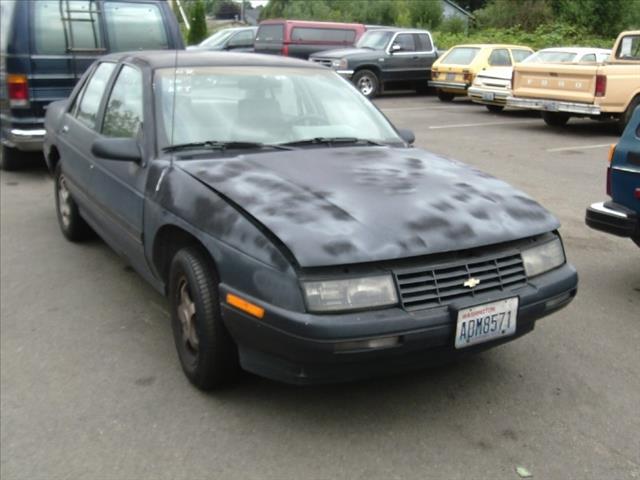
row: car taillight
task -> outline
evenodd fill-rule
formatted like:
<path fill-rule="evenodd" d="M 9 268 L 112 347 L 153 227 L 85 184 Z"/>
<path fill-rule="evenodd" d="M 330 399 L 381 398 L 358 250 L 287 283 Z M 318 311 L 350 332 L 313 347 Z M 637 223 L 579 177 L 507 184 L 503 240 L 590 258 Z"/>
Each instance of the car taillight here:
<path fill-rule="evenodd" d="M 463 71 L 463 78 L 464 82 L 470 83 L 472 80 L 472 76 L 471 72 L 467 71 Z"/>
<path fill-rule="evenodd" d="M 596 77 L 595 92 L 595 96 L 598 97 L 602 97 L 606 95 L 607 77 L 604 75 L 597 75 Z"/>
<path fill-rule="evenodd" d="M 616 146 L 616 144 L 611 144 L 609 149 L 608 158 L 608 162 L 609 164 L 607 168 L 606 177 L 606 191 L 607 195 L 611 196 L 611 165 L 614 157 Z"/>
<path fill-rule="evenodd" d="M 640 200 L 640 188 L 636 188 L 634 191 L 634 194 L 635 198 Z"/>
<path fill-rule="evenodd" d="M 21 75 L 11 74 L 7 76 L 7 85 L 8 95 L 10 102 L 10 107 L 25 107 L 29 105 L 29 98 L 28 81 L 26 75 Z"/>
<path fill-rule="evenodd" d="M 282 46 L 281 55 L 284 56 L 289 56 L 289 50 L 288 45 L 284 45 Z"/>

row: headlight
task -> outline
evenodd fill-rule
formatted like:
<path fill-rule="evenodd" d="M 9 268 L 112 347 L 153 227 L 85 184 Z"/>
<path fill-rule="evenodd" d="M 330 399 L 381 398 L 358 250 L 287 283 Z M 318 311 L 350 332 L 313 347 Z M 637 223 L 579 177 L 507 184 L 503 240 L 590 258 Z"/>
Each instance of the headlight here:
<path fill-rule="evenodd" d="M 331 64 L 333 69 L 343 69 L 347 68 L 347 60 L 345 59 L 341 59 L 337 60 L 332 60 Z"/>
<path fill-rule="evenodd" d="M 394 283 L 390 275 L 368 277 L 339 280 L 315 281 L 304 281 L 302 284 L 309 311 L 322 312 L 359 309 L 377 307 L 397 304 L 398 300 Z"/>
<path fill-rule="evenodd" d="M 565 263 L 565 257 L 562 244 L 558 237 L 553 240 L 545 243 L 522 251 L 522 257 L 526 273 L 529 278 L 543 273 L 558 267 Z"/>
<path fill-rule="evenodd" d="M 483 82 L 481 78 L 480 77 L 476 77 L 473 83 L 473 85 L 477 87 L 478 86 L 482 86 L 483 84 Z"/>

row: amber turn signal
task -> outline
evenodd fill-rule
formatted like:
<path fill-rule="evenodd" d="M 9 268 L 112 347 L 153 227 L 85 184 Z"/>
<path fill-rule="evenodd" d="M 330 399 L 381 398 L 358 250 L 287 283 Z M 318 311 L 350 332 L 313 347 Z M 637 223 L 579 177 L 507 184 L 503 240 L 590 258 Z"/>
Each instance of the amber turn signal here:
<path fill-rule="evenodd" d="M 614 154 L 615 154 L 616 144 L 611 144 L 609 148 L 608 159 L 608 163 L 611 164 L 613 160 Z"/>
<path fill-rule="evenodd" d="M 235 295 L 228 293 L 226 297 L 226 302 L 230 305 L 246 313 L 259 319 L 263 318 L 265 313 L 264 309 Z"/>

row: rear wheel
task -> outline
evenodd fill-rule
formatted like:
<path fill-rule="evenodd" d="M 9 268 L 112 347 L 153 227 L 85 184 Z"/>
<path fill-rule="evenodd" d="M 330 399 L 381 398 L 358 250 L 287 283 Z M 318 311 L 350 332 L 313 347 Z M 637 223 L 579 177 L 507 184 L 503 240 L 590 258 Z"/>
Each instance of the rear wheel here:
<path fill-rule="evenodd" d="M 22 163 L 20 157 L 22 156 L 19 150 L 2 145 L 0 161 L 0 169 L 7 171 L 11 171 L 19 169 Z"/>
<path fill-rule="evenodd" d="M 235 345 L 222 321 L 218 295 L 219 280 L 211 263 L 200 249 L 193 247 L 187 247 L 178 251 L 171 264 L 169 278 L 169 298 L 174 339 L 182 369 L 191 383 L 201 390 L 209 390 L 222 385 L 233 379 L 239 371 L 238 358 Z"/>
<path fill-rule="evenodd" d="M 565 126 L 569 120 L 570 115 L 566 113 L 550 112 L 542 112 L 542 117 L 544 121 L 548 126 L 556 128 Z"/>
<path fill-rule="evenodd" d="M 370 99 L 376 97 L 380 92 L 380 81 L 378 77 L 374 72 L 365 69 L 356 72 L 353 78 L 353 83 L 360 92 L 366 97 Z"/>
<path fill-rule="evenodd" d="M 80 215 L 78 207 L 75 201 L 70 194 L 66 178 L 61 169 L 59 161 L 55 168 L 54 179 L 55 193 L 54 191 L 57 217 L 60 228 L 65 237 L 70 241 L 77 242 L 85 239 L 91 235 L 92 231 L 90 227 Z"/>
<path fill-rule="evenodd" d="M 438 91 L 437 89 L 437 95 L 440 101 L 445 102 L 451 102 L 454 100 L 455 96 L 453 93 L 445 92 L 444 91 L 439 89 Z"/>
<path fill-rule="evenodd" d="M 504 106 L 496 105 L 486 105 L 487 110 L 493 113 L 499 113 L 503 111 L 504 110 Z"/>

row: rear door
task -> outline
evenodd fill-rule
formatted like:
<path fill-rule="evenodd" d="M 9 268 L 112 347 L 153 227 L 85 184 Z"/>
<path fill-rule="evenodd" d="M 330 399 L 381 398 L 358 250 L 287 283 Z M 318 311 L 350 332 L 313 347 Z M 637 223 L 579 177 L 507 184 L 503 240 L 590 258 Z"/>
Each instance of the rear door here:
<path fill-rule="evenodd" d="M 275 24 L 263 24 L 259 26 L 256 36 L 254 48 L 256 53 L 272 54 L 279 55 L 283 54 L 284 38 L 284 24 L 280 23 Z"/>
<path fill-rule="evenodd" d="M 416 53 L 417 57 L 417 65 L 418 69 L 416 77 L 420 81 L 428 81 L 431 77 L 431 68 L 437 57 L 437 53 L 435 50 L 430 34 L 426 33 L 419 33 L 414 35 L 418 51 Z"/>

